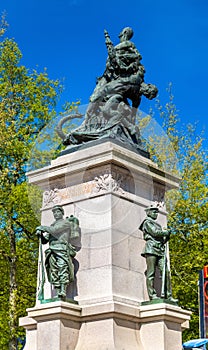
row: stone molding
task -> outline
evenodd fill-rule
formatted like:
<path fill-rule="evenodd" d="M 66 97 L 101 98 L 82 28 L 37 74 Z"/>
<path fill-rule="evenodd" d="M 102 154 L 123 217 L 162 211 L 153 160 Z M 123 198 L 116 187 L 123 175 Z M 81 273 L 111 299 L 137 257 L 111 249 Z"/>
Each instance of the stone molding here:
<path fill-rule="evenodd" d="M 78 174 L 83 173 L 88 169 L 97 166 L 105 166 L 109 164 L 121 165 L 124 169 L 128 169 L 132 175 L 138 172 L 146 177 L 150 177 L 155 181 L 162 184 L 166 184 L 168 189 L 174 188 L 178 188 L 179 178 L 172 174 L 164 171 L 158 168 L 157 164 L 153 163 L 152 161 L 122 147 L 117 145 L 112 142 L 105 142 L 105 143 L 91 147 L 87 150 L 80 150 L 74 153 L 61 156 L 52 161 L 50 166 L 40 169 L 32 171 L 27 174 L 29 178 L 30 183 L 38 185 L 45 190 L 50 189 L 50 184 L 56 181 L 56 179 L 66 176 L 69 172 L 74 175 L 75 182 Z"/>
<path fill-rule="evenodd" d="M 27 322 L 27 329 L 38 322 L 47 321 L 57 319 L 68 319 L 80 322 L 85 322 L 102 318 L 102 319 L 112 317 L 120 318 L 128 320 L 130 319 L 140 323 L 146 323 L 164 320 L 170 321 L 184 325 L 184 328 L 188 328 L 187 321 L 190 321 L 191 312 L 183 309 L 175 305 L 165 303 L 161 303 L 135 306 L 119 302 L 111 301 L 90 305 L 81 306 L 61 301 L 43 304 L 42 304 L 37 307 L 27 309 L 28 315 L 29 316 L 20 318 L 20 326 L 26 326 Z"/>

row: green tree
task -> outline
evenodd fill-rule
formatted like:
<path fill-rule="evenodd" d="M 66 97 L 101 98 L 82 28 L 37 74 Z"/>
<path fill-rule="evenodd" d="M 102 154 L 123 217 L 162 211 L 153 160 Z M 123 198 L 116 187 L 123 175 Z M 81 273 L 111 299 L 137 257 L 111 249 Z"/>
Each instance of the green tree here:
<path fill-rule="evenodd" d="M 169 225 L 174 233 L 170 242 L 171 260 L 174 293 L 178 298 L 182 307 L 192 310 L 192 315 L 190 325 L 190 330 L 185 332 L 184 336 L 188 339 L 199 337 L 199 309 L 198 286 L 199 272 L 208 261 L 207 253 L 208 249 L 208 201 L 207 172 L 208 166 L 206 154 L 203 149 L 203 141 L 201 137 L 195 136 L 195 128 L 189 125 L 186 134 L 181 138 L 182 142 L 181 146 L 182 166 L 182 177 L 179 191 L 177 195 L 177 199 L 174 210 L 170 211 L 169 220 Z"/>
<path fill-rule="evenodd" d="M 1 217 L 0 232 L 0 250 L 1 254 L 0 261 L 1 281 L 0 302 L 1 306 L 0 323 L 0 349 L 16 350 L 17 337 L 22 335 L 22 330 L 18 328 L 18 318 L 25 313 L 25 309 L 33 304 L 35 296 L 38 243 L 34 235 L 34 228 L 38 225 L 38 220 L 30 206 L 28 198 L 25 171 L 28 158 L 36 137 L 44 127 L 54 116 L 54 110 L 60 90 L 60 83 L 49 79 L 46 71 L 39 73 L 35 70 L 30 71 L 20 63 L 22 55 L 14 40 L 1 38 L 0 47 L 0 141 L 0 150 L 1 160 L 0 169 L 1 173 L 0 184 L 0 213 Z M 41 207 L 40 200 L 37 195 L 37 206 Z M 0 34 L 4 34 L 3 28 Z"/>

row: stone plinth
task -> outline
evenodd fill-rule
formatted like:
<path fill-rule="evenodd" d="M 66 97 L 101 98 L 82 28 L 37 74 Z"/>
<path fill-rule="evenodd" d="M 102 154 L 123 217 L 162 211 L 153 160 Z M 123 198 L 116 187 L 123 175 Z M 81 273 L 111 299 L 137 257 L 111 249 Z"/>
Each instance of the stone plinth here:
<path fill-rule="evenodd" d="M 181 349 L 181 326 L 189 318 L 189 314 L 177 307 L 164 304 L 154 305 L 140 305 L 144 301 L 148 299 L 144 272 L 146 268 L 145 260 L 141 255 L 144 245 L 142 234 L 138 228 L 145 215 L 144 209 L 154 201 L 163 202 L 166 191 L 178 187 L 178 178 L 162 171 L 150 160 L 142 156 L 111 142 L 105 142 L 98 145 L 72 153 L 63 155 L 52 161 L 50 166 L 28 173 L 29 182 L 43 189 L 42 225 L 50 225 L 53 220 L 51 209 L 55 204 L 63 205 L 66 216 L 72 214 L 79 218 L 81 230 L 81 237 L 79 250 L 74 261 L 76 274 L 75 282 L 69 286 L 67 297 L 72 298 L 79 303 L 77 305 L 60 302 L 41 304 L 37 299 L 35 308 L 28 310 L 28 317 L 21 320 L 22 324 L 27 329 L 28 339 L 36 339 L 36 344 L 47 344 L 47 328 L 53 333 L 48 349 L 52 350 L 74 349 L 78 350 L 107 349 L 129 350 L 134 349 L 153 349 L 148 345 L 151 341 L 155 350 L 172 350 L 170 339 L 167 347 L 167 339 L 173 337 L 175 344 L 174 350 Z M 46 299 L 54 298 L 54 292 L 46 280 L 44 294 Z M 166 212 L 164 208 L 160 210 L 159 219 L 162 226 L 166 226 Z M 27 341 L 27 349 L 36 350 Z M 47 349 L 41 345 L 37 345 L 38 350 Z M 154 334 L 158 343 L 157 348 L 154 339 Z M 146 335 L 151 331 L 152 337 Z"/>
<path fill-rule="evenodd" d="M 80 307 L 80 306 L 59 301 L 36 306 L 37 307 L 28 309 L 28 317 L 20 319 L 20 325 L 27 329 L 27 344 L 24 350 L 63 350 L 67 349 L 84 350 L 153 350 L 181 350 L 182 341 L 181 336 L 183 328 L 187 328 L 187 323 L 190 317 L 190 312 L 183 310 L 179 307 L 164 303 L 152 305 L 139 305 L 135 306 L 120 302 L 114 301 L 95 304 Z"/>
<path fill-rule="evenodd" d="M 40 306 L 34 308 L 28 309 L 28 317 L 22 318 L 20 320 L 20 325 L 26 329 L 26 343 L 25 350 L 52 350 L 71 349 L 75 349 L 78 340 L 80 325 L 80 320 L 81 310 L 78 306 L 64 302 L 54 302 L 52 303 L 47 303 Z"/>

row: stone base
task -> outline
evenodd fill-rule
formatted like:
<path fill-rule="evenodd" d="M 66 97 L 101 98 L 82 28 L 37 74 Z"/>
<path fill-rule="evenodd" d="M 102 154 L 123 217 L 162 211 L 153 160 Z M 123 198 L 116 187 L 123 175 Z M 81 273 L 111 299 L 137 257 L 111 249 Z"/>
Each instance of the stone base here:
<path fill-rule="evenodd" d="M 148 158 L 114 142 L 91 143 L 90 147 L 80 148 L 73 153 L 71 149 L 52 161 L 50 166 L 28 173 L 29 183 L 36 185 L 43 190 L 42 225 L 49 225 L 53 222 L 52 207 L 56 204 L 63 205 L 66 216 L 74 215 L 79 219 L 81 230 L 80 242 L 76 245 L 78 250 L 73 262 L 75 267 L 75 281 L 69 285 L 67 292 L 67 298 L 78 301 L 78 305 L 59 300 L 54 300 L 55 295 L 54 290 L 46 278 L 44 288 L 44 297 L 47 302 L 42 303 L 37 298 L 35 307 L 28 310 L 28 316 L 20 320 L 20 325 L 26 328 L 27 332 L 26 336 L 27 340 L 25 350 L 116 350 L 181 350 L 182 338 L 181 340 L 182 329 L 187 327 L 190 314 L 177 306 L 165 303 L 151 303 L 143 304 L 148 298 L 145 275 L 146 265 L 145 259 L 141 256 L 144 246 L 143 234 L 138 228 L 146 215 L 144 209 L 154 202 L 163 203 L 165 192 L 178 187 L 179 178 L 162 170 Z M 166 209 L 162 207 L 159 214 L 159 222 L 162 227 L 166 227 Z M 161 280 L 158 275 L 157 282 L 161 286 Z"/>
<path fill-rule="evenodd" d="M 60 301 L 44 304 L 28 309 L 28 316 L 20 319 L 20 325 L 26 328 L 27 332 L 27 339 L 25 350 L 131 350 L 181 350 L 182 341 L 181 336 L 183 328 L 188 328 L 188 323 L 190 316 L 190 312 L 181 309 L 180 307 L 164 303 L 135 306 L 115 301 L 79 307 L 81 306 Z"/>

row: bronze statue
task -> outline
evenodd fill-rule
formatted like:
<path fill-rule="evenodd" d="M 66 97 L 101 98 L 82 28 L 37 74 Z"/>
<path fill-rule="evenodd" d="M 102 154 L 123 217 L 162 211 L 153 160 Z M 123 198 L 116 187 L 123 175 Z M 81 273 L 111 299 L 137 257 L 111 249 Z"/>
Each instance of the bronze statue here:
<path fill-rule="evenodd" d="M 62 298 L 66 297 L 66 290 L 67 286 L 70 282 L 74 281 L 74 267 L 72 259 L 76 254 L 76 248 L 70 243 L 79 236 L 79 220 L 72 215 L 68 218 L 64 219 L 64 211 L 62 206 L 56 205 L 52 209 L 55 220 L 50 226 L 45 226 L 41 225 L 36 228 L 36 233 L 40 238 L 41 243 L 45 244 L 49 242 L 49 248 L 45 252 L 45 266 L 49 282 L 56 288 L 57 296 Z M 43 299 L 43 290 L 39 293 L 40 298 L 38 299 Z"/>
<path fill-rule="evenodd" d="M 133 35 L 133 30 L 129 27 L 125 27 L 119 35 L 120 41 L 118 45 L 114 46 L 107 31 L 104 32 L 106 45 L 108 52 L 108 56 L 104 73 L 101 77 L 97 79 L 97 84 L 90 98 L 90 102 L 86 112 L 85 119 L 82 125 L 67 135 L 63 135 L 62 127 L 66 120 L 75 117 L 80 117 L 80 115 L 71 115 L 60 121 L 57 130 L 65 145 L 76 144 L 107 137 L 113 138 L 129 144 L 136 148 L 142 148 L 141 143 L 139 130 L 136 124 L 136 116 L 137 110 L 140 104 L 142 95 L 150 99 L 156 96 L 158 91 L 155 85 L 145 83 L 144 80 L 145 69 L 141 62 L 142 57 L 134 45 L 130 40 Z"/>
<path fill-rule="evenodd" d="M 154 284 L 156 269 L 157 266 L 162 276 L 161 297 L 177 304 L 177 300 L 172 297 L 171 283 L 170 278 L 170 272 L 167 265 L 167 254 L 166 249 L 167 243 L 170 238 L 170 231 L 167 229 L 163 229 L 160 224 L 156 222 L 158 216 L 159 210 L 157 206 L 151 206 L 145 209 L 147 216 L 141 224 L 139 228 L 144 234 L 144 239 L 146 242 L 144 250 L 141 255 L 146 258 L 147 269 L 146 272 L 146 279 L 147 289 L 150 300 L 156 300 L 159 298 L 154 287 Z"/>

